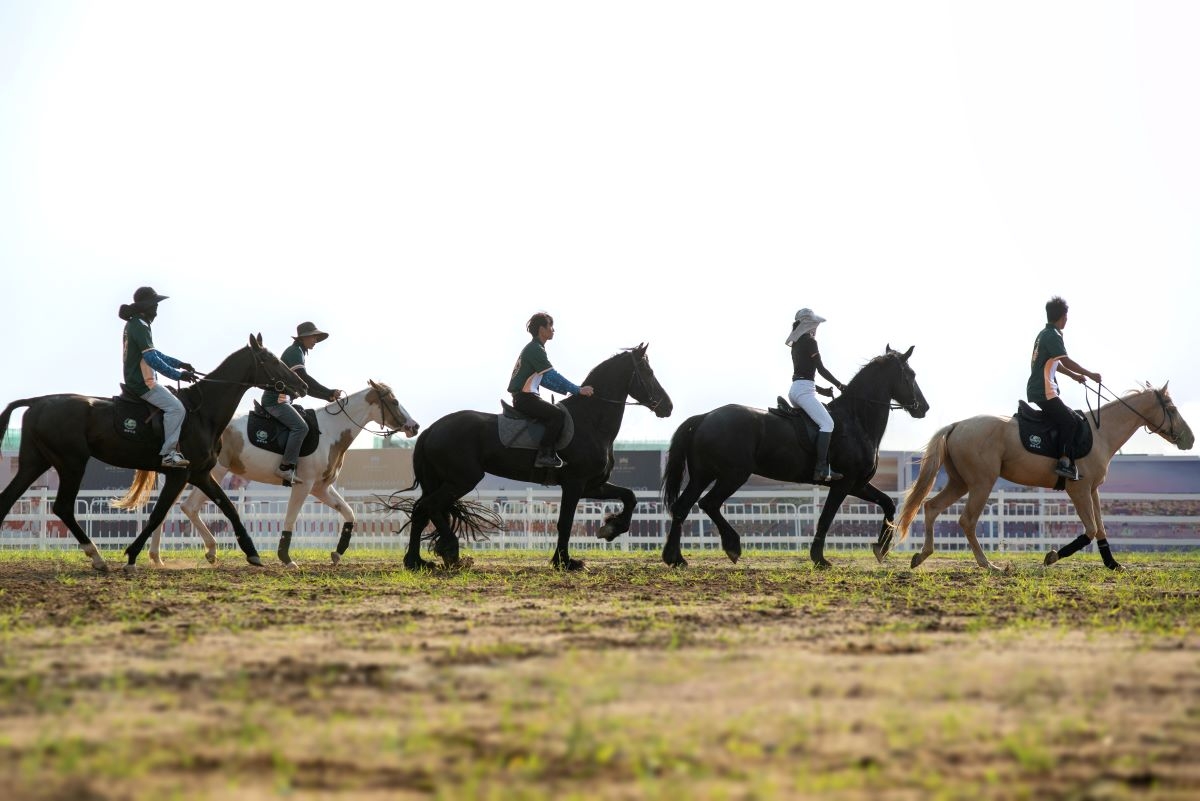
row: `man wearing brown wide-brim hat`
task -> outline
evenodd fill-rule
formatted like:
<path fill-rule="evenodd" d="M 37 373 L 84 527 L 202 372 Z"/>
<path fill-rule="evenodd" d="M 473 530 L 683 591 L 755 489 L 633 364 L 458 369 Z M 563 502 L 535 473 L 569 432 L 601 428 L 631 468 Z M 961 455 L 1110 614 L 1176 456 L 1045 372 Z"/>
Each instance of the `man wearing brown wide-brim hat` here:
<path fill-rule="evenodd" d="M 281 464 L 276 472 L 285 486 L 290 486 L 295 479 L 295 470 L 301 446 L 308 433 L 308 426 L 303 417 L 291 404 L 293 398 L 273 390 L 266 390 L 260 403 L 268 413 L 286 426 L 289 432 Z M 280 358 L 283 363 L 288 366 L 308 385 L 310 397 L 326 399 L 332 403 L 342 394 L 341 390 L 328 388 L 309 375 L 305 365 L 307 353 L 318 343 L 328 338 L 329 334 L 320 330 L 312 321 L 298 324 L 292 344 L 283 351 Z"/>

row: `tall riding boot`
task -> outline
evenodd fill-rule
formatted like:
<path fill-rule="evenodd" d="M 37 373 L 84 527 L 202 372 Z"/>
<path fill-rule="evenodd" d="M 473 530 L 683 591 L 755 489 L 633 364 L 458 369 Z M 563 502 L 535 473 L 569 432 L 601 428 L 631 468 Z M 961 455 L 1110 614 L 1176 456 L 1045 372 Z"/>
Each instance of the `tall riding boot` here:
<path fill-rule="evenodd" d="M 831 432 L 818 432 L 816 439 L 817 462 L 814 474 L 814 482 L 827 483 L 842 479 L 843 475 L 831 469 L 828 458 L 831 436 Z"/>

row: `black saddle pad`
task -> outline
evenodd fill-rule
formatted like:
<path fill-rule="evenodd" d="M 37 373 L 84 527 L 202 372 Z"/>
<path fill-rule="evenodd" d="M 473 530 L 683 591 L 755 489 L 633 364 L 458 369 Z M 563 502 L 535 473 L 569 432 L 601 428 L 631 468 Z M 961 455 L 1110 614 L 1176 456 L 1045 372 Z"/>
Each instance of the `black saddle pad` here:
<path fill-rule="evenodd" d="M 256 401 L 247 419 L 247 439 L 253 446 L 279 454 L 284 454 L 289 431 L 287 427 L 273 417 Z M 304 457 L 313 453 L 318 446 L 321 433 L 318 426 L 316 410 L 293 405 L 296 410 L 302 414 L 308 426 L 308 433 L 302 444 L 299 456 Z"/>
<path fill-rule="evenodd" d="M 820 427 L 804 410 L 791 404 L 786 398 L 778 395 L 776 407 L 768 409 L 769 413 L 773 414 L 786 420 L 796 427 L 799 441 L 805 449 L 810 451 Z"/>
<path fill-rule="evenodd" d="M 121 385 L 122 394 L 111 398 L 113 405 L 113 419 L 115 432 L 123 438 L 140 441 L 160 447 L 164 440 L 163 415 L 161 410 L 129 392 L 125 385 Z"/>
<path fill-rule="evenodd" d="M 544 424 L 520 412 L 502 399 L 502 414 L 497 417 L 499 439 L 504 447 L 535 450 L 540 446 L 541 438 L 545 430 Z M 564 406 L 559 406 L 565 416 L 563 429 L 555 445 L 555 450 L 560 450 L 566 447 L 573 437 L 574 423 L 570 413 Z"/>
<path fill-rule="evenodd" d="M 1019 401 L 1016 416 L 1021 444 L 1029 452 L 1057 459 L 1061 452 L 1057 427 L 1043 412 L 1034 408 L 1023 401 Z M 1073 459 L 1082 458 L 1090 452 L 1093 442 L 1093 432 L 1082 411 L 1072 410 L 1076 423 L 1074 435 L 1066 450 L 1069 457 Z"/>

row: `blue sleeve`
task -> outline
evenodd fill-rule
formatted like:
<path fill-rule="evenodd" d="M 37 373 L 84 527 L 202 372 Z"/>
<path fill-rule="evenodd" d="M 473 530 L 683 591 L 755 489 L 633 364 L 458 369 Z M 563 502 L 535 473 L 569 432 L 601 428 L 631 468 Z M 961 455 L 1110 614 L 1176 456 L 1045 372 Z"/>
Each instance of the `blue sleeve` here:
<path fill-rule="evenodd" d="M 150 349 L 142 353 L 142 358 L 150 367 L 172 379 L 178 380 L 182 374 L 170 362 L 178 364 L 178 360 L 167 357 L 156 349 Z"/>
<path fill-rule="evenodd" d="M 562 393 L 568 393 L 576 395 L 580 394 L 580 387 L 569 381 L 554 369 L 552 368 L 543 375 L 540 385 L 551 391 Z"/>

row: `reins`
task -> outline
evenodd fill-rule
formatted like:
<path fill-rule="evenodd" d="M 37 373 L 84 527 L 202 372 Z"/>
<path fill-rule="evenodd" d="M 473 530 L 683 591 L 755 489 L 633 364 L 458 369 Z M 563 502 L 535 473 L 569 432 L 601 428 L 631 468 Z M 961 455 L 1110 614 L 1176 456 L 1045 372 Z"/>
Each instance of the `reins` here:
<path fill-rule="evenodd" d="M 392 429 L 385 427 L 383 431 L 374 431 L 367 428 L 365 424 L 359 422 L 350 415 L 347 409 L 347 397 L 340 397 L 334 402 L 338 407 L 337 411 L 329 411 L 329 405 L 322 410 L 331 416 L 344 415 L 355 426 L 361 431 L 375 435 L 389 438 L 403 430 L 402 428 L 398 429 Z M 381 411 L 383 408 L 383 403 L 381 397 Z"/>
<path fill-rule="evenodd" d="M 1153 423 L 1148 417 L 1133 407 L 1123 398 L 1107 391 L 1106 399 L 1120 403 L 1142 420 L 1148 433 L 1153 434 L 1161 434 L 1165 431 L 1166 438 L 1173 443 L 1177 443 L 1181 434 L 1177 434 L 1174 429 L 1174 423 L 1161 390 L 1147 387 L 1155 393 L 1155 397 L 1159 404 L 1164 416 L 1162 422 L 1158 424 Z M 1102 383 L 1097 382 L 1097 403 L 1098 407 L 1103 387 Z M 1097 420 L 1097 429 L 1099 425 Z"/>

